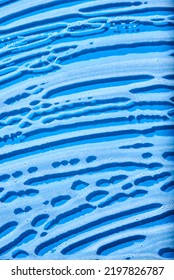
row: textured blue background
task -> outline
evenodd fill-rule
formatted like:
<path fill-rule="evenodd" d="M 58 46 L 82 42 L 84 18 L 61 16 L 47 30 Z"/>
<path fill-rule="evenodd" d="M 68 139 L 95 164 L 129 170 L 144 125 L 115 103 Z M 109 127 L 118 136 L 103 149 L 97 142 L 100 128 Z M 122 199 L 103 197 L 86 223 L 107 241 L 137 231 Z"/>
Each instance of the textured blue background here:
<path fill-rule="evenodd" d="M 174 106 L 174 80 L 174 48 L 174 4 L 172 0 L 145 1 L 111 0 L 82 1 L 44 0 L 0 0 L 0 259 L 174 259 L 174 183 L 173 179 L 174 143 Z"/>

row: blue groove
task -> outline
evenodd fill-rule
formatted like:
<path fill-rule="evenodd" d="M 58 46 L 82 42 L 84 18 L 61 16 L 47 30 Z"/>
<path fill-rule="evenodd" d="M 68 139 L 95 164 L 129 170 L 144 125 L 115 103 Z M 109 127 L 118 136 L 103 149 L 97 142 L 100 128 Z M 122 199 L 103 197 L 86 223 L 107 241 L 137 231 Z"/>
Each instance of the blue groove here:
<path fill-rule="evenodd" d="M 124 50 L 126 54 L 131 53 L 137 53 L 137 49 L 141 49 L 139 51 L 143 53 L 144 52 L 146 47 L 148 51 L 149 50 L 148 47 L 149 47 L 151 52 L 155 51 L 155 47 L 157 47 L 158 52 L 159 50 L 159 48 L 163 46 L 167 46 L 171 48 L 174 44 L 174 42 L 171 40 L 167 41 L 161 40 L 157 41 L 154 41 L 149 43 L 149 41 L 132 43 L 117 44 L 110 46 L 106 46 L 94 47 L 96 48 L 91 47 L 90 49 L 85 49 L 78 51 L 75 52 L 70 55 L 63 55 L 63 56 L 59 58 L 60 64 L 65 64 L 66 61 L 72 62 L 71 61 L 71 60 L 79 57 L 84 57 L 90 54 L 94 56 L 95 59 L 95 54 L 99 56 L 100 52 L 102 56 L 105 52 L 110 52 L 110 56 L 112 51 L 118 52 L 117 56 L 118 55 L 124 53 Z M 105 56 L 103 57 L 106 57 L 106 53 Z M 153 46 L 154 48 L 151 47 Z M 142 52 L 141 50 L 142 48 Z M 127 53 L 126 51 L 127 49 Z"/>
<path fill-rule="evenodd" d="M 60 134 L 58 135 L 68 132 L 85 129 L 98 126 L 102 127 L 104 126 L 105 127 L 111 125 L 115 125 L 115 126 L 124 124 L 128 124 L 132 123 L 141 122 L 144 120 L 144 122 L 149 120 L 152 121 L 164 121 L 168 120 L 168 117 L 164 116 L 160 116 L 152 115 L 151 116 L 145 115 L 141 115 L 137 117 L 137 118 L 131 115 L 128 117 L 108 118 L 104 119 L 94 120 L 91 121 L 77 122 L 69 124 L 60 125 L 52 127 L 42 128 L 27 132 L 21 135 L 24 140 L 21 142 L 25 142 L 33 139 L 42 138 L 46 137 L 47 135 L 51 136 L 52 135 L 57 135 L 57 131 Z"/>
<path fill-rule="evenodd" d="M 110 253 L 114 252 L 116 250 L 121 249 L 125 247 L 127 248 L 129 246 L 130 242 L 131 244 L 138 241 L 143 241 L 147 238 L 146 237 L 145 235 L 133 235 L 135 236 L 130 236 L 125 238 L 119 239 L 115 241 L 108 243 L 100 247 L 99 248 L 97 251 L 97 255 L 108 255 Z"/>
<path fill-rule="evenodd" d="M 149 211 L 160 208 L 163 204 L 155 203 L 153 204 L 149 204 L 139 207 L 123 211 L 110 215 L 105 216 L 97 220 L 95 220 L 89 223 L 87 223 L 80 227 L 66 232 L 62 234 L 48 240 L 40 244 L 36 247 L 35 252 L 37 255 L 41 256 L 45 254 L 49 251 L 49 246 L 53 246 L 53 244 L 55 248 L 58 244 L 61 244 L 64 240 L 64 239 L 72 237 L 77 234 L 80 233 L 80 234 L 88 230 L 92 230 L 92 228 L 98 227 L 108 222 L 108 221 L 111 222 L 120 218 L 123 219 L 132 215 L 137 215 L 137 214 L 145 211 Z M 102 233 L 98 236 L 102 238 Z"/>
<path fill-rule="evenodd" d="M 173 13 L 174 9 L 173 7 L 149 7 L 145 8 L 136 9 L 128 10 L 124 9 L 121 11 L 122 10 L 118 11 L 104 12 L 104 16 L 108 16 L 106 17 L 113 16 L 118 16 L 125 15 L 123 16 L 130 15 L 142 14 L 153 13 L 155 16 L 156 14 L 157 13 L 165 14 L 169 15 Z M 91 18 L 96 17 L 97 14 L 95 10 L 94 13 L 89 13 L 89 15 L 85 14 L 86 17 L 90 17 Z"/>
<path fill-rule="evenodd" d="M 0 227 L 0 238 L 4 237 L 5 236 L 11 232 L 17 227 L 18 223 L 19 222 L 14 221 L 10 221 L 12 222 L 9 222 Z"/>
<path fill-rule="evenodd" d="M 162 167 L 163 166 L 161 163 L 155 162 L 148 164 L 144 163 L 130 162 L 113 162 L 111 163 L 101 164 L 101 165 L 94 167 L 88 167 L 81 169 L 70 171 L 58 173 L 47 174 L 39 177 L 40 176 L 34 177 L 29 179 L 24 182 L 25 185 L 37 185 L 43 182 L 46 183 L 52 182 L 55 179 L 60 180 L 64 179 L 68 177 L 76 176 L 77 175 L 90 174 L 102 171 L 103 170 L 108 170 L 112 169 L 119 170 L 128 170 L 143 169 L 145 168 L 150 169 L 157 169 Z"/>
<path fill-rule="evenodd" d="M 155 135 L 153 134 L 158 134 L 159 132 L 163 132 L 163 136 L 167 136 L 165 135 L 172 136 L 173 134 L 174 126 L 172 125 L 165 125 L 161 126 L 155 126 L 151 128 L 142 130 L 131 129 L 127 130 L 122 130 L 109 132 L 93 133 L 89 135 L 85 135 L 72 137 L 67 139 L 63 139 L 50 142 L 41 144 L 42 145 L 34 145 L 28 148 L 24 148 L 10 152 L 2 154 L 0 156 L 1 163 L 3 163 L 7 161 L 14 160 L 20 156 L 22 159 L 23 155 L 28 156 L 35 153 L 41 153 L 60 147 L 64 147 L 68 146 L 73 143 L 79 144 L 79 142 L 83 142 L 83 144 L 88 141 L 92 139 L 99 139 L 105 137 L 107 137 L 108 142 L 109 141 L 109 137 L 113 137 L 113 136 L 117 137 L 122 136 L 123 138 L 125 137 L 129 137 L 132 135 L 136 135 L 133 137 L 136 137 L 140 135 L 144 135 L 145 136 L 150 134 Z"/>
<path fill-rule="evenodd" d="M 139 102 L 132 102 L 126 105 L 124 105 L 120 106 L 115 104 L 113 106 L 112 104 L 106 107 L 102 108 L 97 106 L 101 104 L 105 106 L 105 103 L 109 104 L 110 102 L 113 103 L 126 101 L 126 100 L 118 98 L 116 99 L 108 100 L 93 100 L 90 102 L 77 103 L 69 105 L 64 105 L 57 108 L 56 107 L 46 110 L 32 113 L 29 118 L 32 120 L 37 120 L 41 118 L 42 117 L 58 113 L 61 113 L 63 108 L 63 111 L 77 109 L 83 108 L 85 106 L 91 106 L 91 107 L 95 105 L 95 108 L 85 110 L 82 114 L 82 112 L 77 112 L 69 114 L 70 115 L 66 114 L 60 115 L 64 117 L 57 116 L 59 117 L 53 117 L 52 119 L 48 119 L 43 121 L 45 123 L 50 122 L 57 119 L 66 119 L 71 118 L 76 116 L 76 117 L 88 115 L 92 113 L 100 113 L 110 111 L 118 111 L 127 110 L 131 112 L 137 110 L 141 105 L 143 110 L 151 109 L 152 110 L 157 110 L 157 108 L 159 108 L 158 110 L 169 109 L 173 108 L 173 106 L 172 102 L 168 102 L 162 101 L 164 102 L 157 101 L 145 102 L 147 101 Z"/>
<path fill-rule="evenodd" d="M 77 92 L 77 88 L 80 88 L 90 86 L 95 84 L 100 85 L 105 83 L 120 82 L 128 81 L 131 82 L 131 80 L 137 80 L 135 81 L 142 80 L 151 80 L 155 78 L 151 75 L 147 75 L 143 74 L 145 75 L 133 75 L 117 77 L 112 77 L 101 79 L 97 78 L 94 80 L 87 80 L 83 82 L 75 82 L 68 85 L 62 86 L 58 88 L 57 92 L 55 92 L 55 89 L 48 92 L 42 97 L 45 99 L 52 98 L 59 95 L 59 94 L 62 95 L 62 93 L 68 90 L 71 90 L 71 92 L 74 88 Z"/>
<path fill-rule="evenodd" d="M 53 9 L 53 7 L 56 8 L 60 8 L 61 5 L 65 6 L 64 0 L 61 0 L 57 1 L 51 1 L 47 3 L 35 5 L 34 7 L 30 6 L 32 7 L 22 9 L 22 11 L 14 12 L 8 15 L 4 16 L 1 17 L 0 22 L 0 23 L 4 23 L 12 18 L 16 20 L 22 16 L 23 17 L 24 15 L 31 16 L 31 15 L 39 10 L 39 13 L 44 13 L 42 12 L 48 11 L 49 8 Z M 70 6 L 74 3 L 83 2 L 80 0 L 66 0 L 66 3 L 69 3 L 69 7 Z M 13 1 L 14 3 L 14 0 Z"/>
<path fill-rule="evenodd" d="M 35 230 L 31 229 L 26 231 L 25 231 L 15 239 L 13 241 L 6 245 L 0 248 L 0 255 L 1 255 L 11 250 L 15 247 L 23 243 L 26 243 L 30 241 L 35 238 L 35 237 L 37 233 Z"/>
<path fill-rule="evenodd" d="M 156 220 L 161 220 L 167 217 L 174 216 L 174 211 L 172 210 L 170 210 L 158 215 L 153 216 L 149 218 L 143 219 L 140 221 L 133 222 L 110 230 L 104 231 L 106 232 L 99 233 L 83 239 L 70 245 L 66 247 L 61 251 L 63 255 L 64 254 L 70 254 L 71 250 L 72 250 L 75 248 L 80 247 L 91 242 L 93 242 L 102 238 L 107 237 L 114 234 L 127 230 L 133 228 L 140 227 L 141 229 L 141 226 L 149 224 L 158 221 Z"/>
<path fill-rule="evenodd" d="M 67 221 L 71 220 L 75 218 L 79 218 L 81 216 L 85 215 L 85 214 L 90 212 L 97 208 L 96 207 L 89 204 L 84 204 L 77 207 L 78 208 L 73 208 L 73 209 L 63 213 L 59 215 L 54 219 L 50 221 L 49 222 L 44 228 L 46 230 L 53 228 L 55 226 L 60 223 L 61 224 L 66 222 Z"/>

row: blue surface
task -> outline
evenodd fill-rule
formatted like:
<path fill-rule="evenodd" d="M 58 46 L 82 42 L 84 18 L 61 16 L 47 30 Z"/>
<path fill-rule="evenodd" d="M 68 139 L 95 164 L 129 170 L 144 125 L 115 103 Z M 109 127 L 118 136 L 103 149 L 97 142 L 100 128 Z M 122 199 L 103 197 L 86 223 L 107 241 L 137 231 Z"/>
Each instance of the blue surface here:
<path fill-rule="evenodd" d="M 0 197 L 0 259 L 174 259 L 174 182 L 173 178 L 174 144 L 174 30 L 174 0 L 147 1 L 107 0 L 54 0 L 0 0 Z"/>

